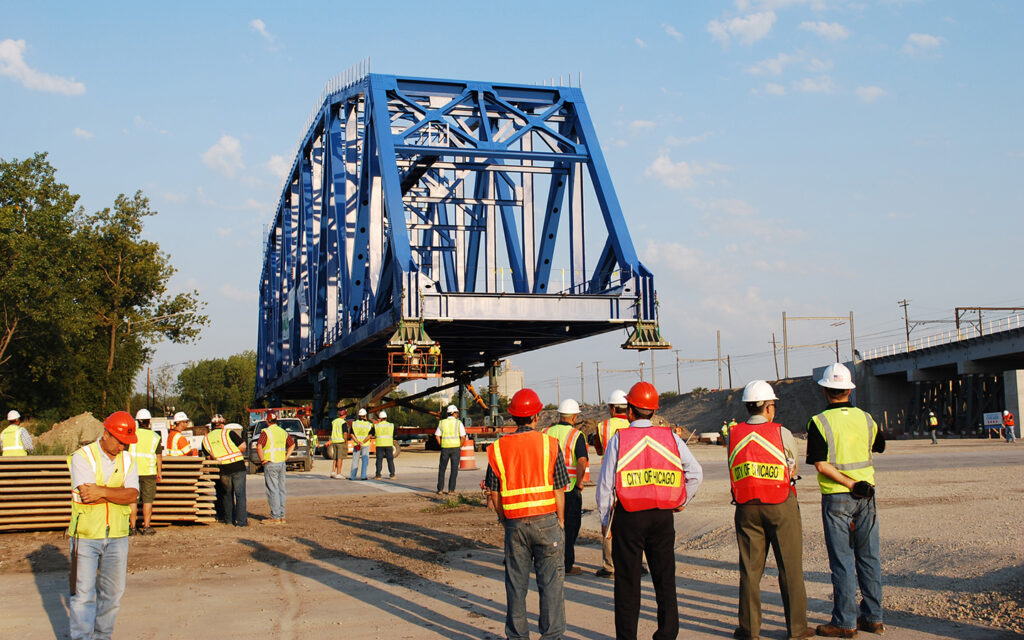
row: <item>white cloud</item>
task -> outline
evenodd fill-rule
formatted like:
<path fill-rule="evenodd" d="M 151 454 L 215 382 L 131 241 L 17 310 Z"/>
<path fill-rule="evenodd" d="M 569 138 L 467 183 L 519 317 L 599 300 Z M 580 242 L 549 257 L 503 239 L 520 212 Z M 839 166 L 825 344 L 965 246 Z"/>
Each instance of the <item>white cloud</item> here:
<path fill-rule="evenodd" d="M 77 127 L 75 127 L 72 132 L 74 136 L 82 139 L 87 140 L 91 139 L 95 136 L 93 133 L 87 130 Z"/>
<path fill-rule="evenodd" d="M 250 209 L 258 211 L 265 211 L 270 209 L 270 207 L 262 202 L 250 197 L 242 204 L 240 208 L 245 209 Z"/>
<path fill-rule="evenodd" d="M 242 290 L 230 283 L 222 285 L 219 289 L 219 293 L 226 298 L 238 302 L 255 302 L 258 298 L 257 292 L 248 290 Z"/>
<path fill-rule="evenodd" d="M 283 180 L 288 174 L 292 164 L 282 155 L 272 155 L 265 165 L 266 169 L 272 174 Z"/>
<path fill-rule="evenodd" d="M 242 153 L 240 140 L 229 135 L 224 135 L 200 157 L 207 166 L 230 178 L 234 177 L 237 171 L 243 170 Z"/>
<path fill-rule="evenodd" d="M 710 138 L 714 134 L 709 131 L 698 135 L 679 138 L 680 137 L 670 136 L 664 140 L 665 145 L 672 147 L 692 144 L 702 142 Z"/>
<path fill-rule="evenodd" d="M 267 30 L 265 22 L 261 19 L 257 18 L 250 21 L 249 27 L 263 37 L 267 42 L 273 44 L 276 38 Z"/>
<path fill-rule="evenodd" d="M 887 92 L 879 86 L 862 86 L 856 88 L 856 93 L 860 101 L 864 103 L 871 103 L 884 96 Z"/>
<path fill-rule="evenodd" d="M 18 82 L 27 89 L 52 93 L 58 93 L 68 95 L 79 95 L 85 93 L 86 89 L 85 84 L 75 80 L 38 71 L 28 66 L 22 57 L 27 48 L 24 40 L 5 39 L 0 42 L 0 75 L 9 77 Z"/>
<path fill-rule="evenodd" d="M 848 38 L 850 33 L 844 26 L 837 22 L 830 23 L 822 21 L 805 21 L 800 23 L 799 28 L 803 30 L 809 31 L 821 37 L 834 41 L 843 40 Z"/>
<path fill-rule="evenodd" d="M 647 42 L 642 39 L 638 37 L 636 38 L 635 38 L 634 42 L 638 47 L 643 48 L 647 48 Z"/>
<path fill-rule="evenodd" d="M 822 73 L 831 70 L 835 64 L 830 60 L 823 60 L 816 58 L 812 58 L 807 65 L 807 70 L 813 73 Z"/>
<path fill-rule="evenodd" d="M 776 17 L 774 11 L 767 11 L 735 17 L 725 21 L 713 20 L 708 23 L 707 30 L 713 37 L 724 45 L 728 45 L 732 37 L 736 37 L 742 44 L 749 45 L 766 37 L 773 27 Z"/>
<path fill-rule="evenodd" d="M 786 89 L 781 85 L 774 83 L 766 83 L 763 88 L 764 92 L 772 95 L 776 95 L 781 96 L 786 94 Z"/>
<path fill-rule="evenodd" d="M 727 270 L 729 263 L 716 259 L 712 259 L 699 249 L 676 242 L 662 242 L 648 241 L 643 254 L 643 262 L 650 267 L 658 267 L 657 272 L 670 271 L 675 279 L 687 285 L 707 290 L 716 290 L 728 283 L 735 282 L 735 275 Z"/>
<path fill-rule="evenodd" d="M 182 203 L 188 200 L 188 196 L 187 195 L 170 192 L 165 192 L 163 195 L 166 200 L 173 203 Z"/>
<path fill-rule="evenodd" d="M 230 236 L 234 233 L 233 229 L 229 227 L 218 227 L 216 231 L 218 236 L 221 238 L 226 238 Z"/>
<path fill-rule="evenodd" d="M 696 186 L 696 177 L 728 169 L 727 166 L 712 162 L 706 164 L 692 163 L 685 161 L 673 162 L 666 151 L 662 151 L 659 155 L 645 171 L 645 175 L 656 178 L 666 186 L 673 189 L 687 189 Z"/>
<path fill-rule="evenodd" d="M 824 75 L 816 78 L 804 78 L 792 83 L 795 89 L 802 92 L 813 93 L 822 93 L 831 94 L 835 89 L 835 84 L 829 76 Z"/>
<path fill-rule="evenodd" d="M 774 58 L 764 59 L 747 68 L 747 72 L 756 75 L 768 74 L 773 75 L 780 75 L 784 70 L 786 66 L 800 59 L 798 56 L 781 53 Z"/>
<path fill-rule="evenodd" d="M 683 38 L 682 34 L 673 26 L 666 23 L 662 23 L 662 28 L 667 35 L 671 37 L 681 41 Z"/>
<path fill-rule="evenodd" d="M 902 51 L 907 54 L 914 54 L 936 49 L 944 42 L 944 38 L 928 34 L 916 33 L 911 33 L 908 37 Z"/>
<path fill-rule="evenodd" d="M 636 132 L 653 129 L 656 125 L 653 121 L 638 119 L 631 122 L 628 126 L 630 130 Z"/>

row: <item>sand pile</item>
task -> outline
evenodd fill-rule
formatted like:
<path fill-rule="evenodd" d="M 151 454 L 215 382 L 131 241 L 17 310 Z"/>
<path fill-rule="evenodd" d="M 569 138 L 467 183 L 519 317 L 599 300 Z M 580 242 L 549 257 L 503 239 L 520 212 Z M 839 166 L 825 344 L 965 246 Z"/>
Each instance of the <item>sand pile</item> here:
<path fill-rule="evenodd" d="M 56 423 L 50 430 L 36 438 L 37 443 L 51 447 L 56 447 L 70 453 L 82 445 L 95 441 L 103 432 L 102 422 L 97 419 L 90 413 L 86 412 L 70 418 L 62 422 Z"/>

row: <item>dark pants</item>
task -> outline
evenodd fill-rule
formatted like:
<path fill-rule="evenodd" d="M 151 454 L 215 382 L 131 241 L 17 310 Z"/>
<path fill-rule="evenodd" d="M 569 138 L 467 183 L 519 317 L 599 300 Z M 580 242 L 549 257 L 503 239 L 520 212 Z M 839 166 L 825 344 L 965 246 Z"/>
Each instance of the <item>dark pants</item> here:
<path fill-rule="evenodd" d="M 565 493 L 565 513 L 564 517 L 565 527 L 564 564 L 567 571 L 574 567 L 575 561 L 575 553 L 574 546 L 578 536 L 581 526 L 582 506 L 582 496 L 581 491 L 573 490 Z"/>
<path fill-rule="evenodd" d="M 668 510 L 649 510 L 630 512 L 616 504 L 612 526 L 612 554 L 615 573 L 614 582 L 616 640 L 636 640 L 641 598 L 641 587 L 640 583 L 642 559 L 646 554 L 656 598 L 658 628 L 652 640 L 675 640 L 679 630 L 678 604 L 676 595 L 674 542 L 675 538 L 673 512 Z"/>
<path fill-rule="evenodd" d="M 220 509 L 224 523 L 247 527 L 246 485 L 246 470 L 242 470 L 227 474 L 222 473 L 218 482 L 218 489 L 220 493 Z"/>
<path fill-rule="evenodd" d="M 394 478 L 395 472 L 395 467 L 393 454 L 394 450 L 392 446 L 377 446 L 376 451 L 376 469 L 375 473 L 376 477 L 380 477 L 385 458 L 387 461 L 390 476 Z"/>
<path fill-rule="evenodd" d="M 459 469 L 461 453 L 461 447 L 450 447 L 441 449 L 437 483 L 437 491 L 442 491 L 443 489 L 446 467 L 451 463 L 451 472 L 448 483 L 448 491 L 454 493 Z"/>
<path fill-rule="evenodd" d="M 748 638 L 758 638 L 761 625 L 760 583 L 763 576 L 768 547 L 772 547 L 778 569 L 781 594 L 789 637 L 797 637 L 807 630 L 807 601 L 802 568 L 802 531 L 800 513 L 796 496 L 790 495 L 784 503 L 772 505 L 750 504 L 736 506 L 734 519 L 738 544 L 740 578 L 738 615 L 739 627 Z"/>

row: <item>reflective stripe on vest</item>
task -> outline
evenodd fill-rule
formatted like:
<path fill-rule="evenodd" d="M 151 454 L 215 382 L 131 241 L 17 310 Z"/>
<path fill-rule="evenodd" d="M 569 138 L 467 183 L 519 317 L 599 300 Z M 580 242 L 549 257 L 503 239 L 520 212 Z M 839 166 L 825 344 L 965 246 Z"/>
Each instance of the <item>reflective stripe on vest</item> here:
<path fill-rule="evenodd" d="M 140 476 L 151 476 L 157 474 L 157 458 L 156 453 L 160 440 L 160 435 L 152 430 L 143 428 L 138 428 L 136 434 L 138 439 L 136 443 L 129 445 L 128 451 L 135 460 L 138 467 L 138 472 Z"/>
<path fill-rule="evenodd" d="M 730 483 L 734 499 L 738 504 L 745 504 L 756 500 L 763 504 L 779 504 L 785 501 L 791 493 L 790 471 L 783 444 L 781 426 L 776 423 L 765 423 L 753 425 L 741 423 L 731 429 L 729 448 Z"/>
<path fill-rule="evenodd" d="M 610 439 L 619 429 L 623 429 L 629 426 L 629 421 L 625 418 L 615 416 L 600 423 L 599 431 L 602 447 L 606 448 Z"/>
<path fill-rule="evenodd" d="M 352 433 L 355 438 L 360 441 L 364 440 L 368 435 L 373 425 L 369 421 L 363 420 L 355 420 L 352 425 Z"/>
<path fill-rule="evenodd" d="M 92 539 L 119 538 L 127 536 L 129 532 L 130 506 L 106 502 L 91 504 L 82 504 L 80 494 L 72 488 L 71 520 L 68 530 L 69 535 L 81 538 Z M 105 455 L 97 441 L 78 450 L 66 459 L 70 471 L 74 455 L 81 455 L 89 464 L 94 473 L 95 484 L 107 487 L 122 487 L 132 463 L 131 455 L 125 450 L 115 458 L 115 468 L 109 478 L 104 479 L 99 456 Z"/>
<path fill-rule="evenodd" d="M 243 455 L 238 446 L 231 441 L 228 430 L 223 428 L 212 431 L 204 437 L 204 446 L 213 456 L 216 463 L 221 465 L 243 460 Z"/>
<path fill-rule="evenodd" d="M 499 477 L 502 506 L 506 518 L 518 518 L 548 514 L 556 512 L 556 501 L 553 483 L 555 465 L 558 452 L 558 443 L 556 439 L 539 432 L 531 431 L 503 436 L 488 448 L 489 465 Z"/>
<path fill-rule="evenodd" d="M 685 503 L 686 495 L 683 469 L 679 454 L 679 449 L 671 430 L 665 427 L 630 427 L 618 431 L 619 444 L 615 490 L 618 501 L 627 512 L 653 509 L 674 509 Z"/>
<path fill-rule="evenodd" d="M 1013 414 L 1008 414 L 1004 419 L 1004 426 L 1015 426 L 1014 423 L 1014 418 Z"/>
<path fill-rule="evenodd" d="M 344 432 L 345 422 L 344 418 L 339 417 L 332 421 L 331 443 L 341 443 L 345 441 Z"/>
<path fill-rule="evenodd" d="M 287 439 L 288 435 L 284 429 L 275 424 L 265 427 L 264 431 L 267 435 L 267 442 L 263 449 L 263 453 L 265 462 L 274 463 L 284 462 L 287 457 Z"/>
<path fill-rule="evenodd" d="M 929 424 L 931 427 L 935 427 L 938 425 L 938 421 L 936 417 L 932 415 L 929 419 Z"/>
<path fill-rule="evenodd" d="M 842 407 L 828 410 L 813 417 L 812 422 L 818 427 L 826 442 L 828 451 L 827 462 L 845 475 L 856 481 L 866 481 L 874 485 L 874 474 L 872 448 L 877 431 L 877 425 L 869 414 L 855 407 Z M 850 489 L 818 472 L 819 486 L 823 494 L 848 493 Z"/>
<path fill-rule="evenodd" d="M 456 448 L 461 446 L 462 442 L 460 426 L 461 422 L 458 418 L 444 418 L 439 423 L 439 427 L 441 431 L 441 448 Z"/>
<path fill-rule="evenodd" d="M 0 445 L 2 445 L 2 456 L 28 456 L 23 444 L 21 438 L 21 426 L 11 424 L 0 433 Z"/>
<path fill-rule="evenodd" d="M 575 446 L 577 438 L 581 436 L 581 432 L 570 425 L 562 423 L 558 423 L 545 430 L 546 434 L 557 439 L 559 443 L 560 448 L 563 452 L 563 458 L 565 462 L 566 473 L 569 475 L 570 481 L 566 491 L 571 491 L 575 489 L 576 481 L 576 468 L 577 460 L 575 456 Z"/>
<path fill-rule="evenodd" d="M 393 438 L 395 429 L 395 425 L 387 421 L 381 421 L 374 426 L 375 436 L 376 436 L 375 441 L 377 447 L 389 447 L 393 446 Z"/>
<path fill-rule="evenodd" d="M 167 451 L 165 455 L 173 457 L 189 455 L 192 451 L 191 445 L 187 437 L 177 431 L 169 431 Z"/>

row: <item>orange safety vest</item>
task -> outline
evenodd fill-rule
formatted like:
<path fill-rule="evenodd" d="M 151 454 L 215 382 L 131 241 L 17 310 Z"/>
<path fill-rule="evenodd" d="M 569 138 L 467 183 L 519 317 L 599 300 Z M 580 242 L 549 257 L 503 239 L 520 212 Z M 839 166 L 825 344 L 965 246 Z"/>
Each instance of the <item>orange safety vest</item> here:
<path fill-rule="evenodd" d="M 171 457 L 180 456 L 194 455 L 194 452 L 189 441 L 186 436 L 177 431 L 169 431 L 167 442 L 167 451 L 166 455 Z"/>
<path fill-rule="evenodd" d="M 762 504 L 779 504 L 785 501 L 792 491 L 795 496 L 795 488 L 791 483 L 791 475 L 782 440 L 782 426 L 776 423 L 765 423 L 753 425 L 743 422 L 731 428 L 729 442 L 729 463 L 731 488 L 735 503 L 742 504 L 758 501 Z"/>
<path fill-rule="evenodd" d="M 487 448 L 489 465 L 499 477 L 502 507 L 506 518 L 519 518 L 556 513 L 556 502 L 553 481 L 559 446 L 556 439 L 539 432 L 530 431 L 506 435 Z"/>
<path fill-rule="evenodd" d="M 1014 423 L 1014 417 L 1012 413 L 1008 414 L 1004 417 L 1004 426 L 1015 426 Z"/>
<path fill-rule="evenodd" d="M 619 447 L 616 469 L 616 483 L 615 490 L 617 499 L 624 509 L 631 512 L 654 509 L 675 509 L 685 503 L 686 493 L 683 470 L 675 437 L 668 427 L 629 427 L 618 431 Z"/>
<path fill-rule="evenodd" d="M 623 416 L 617 416 L 607 419 L 600 423 L 598 431 L 602 447 L 606 448 L 610 439 L 619 429 L 623 429 L 629 426 L 629 420 Z"/>

